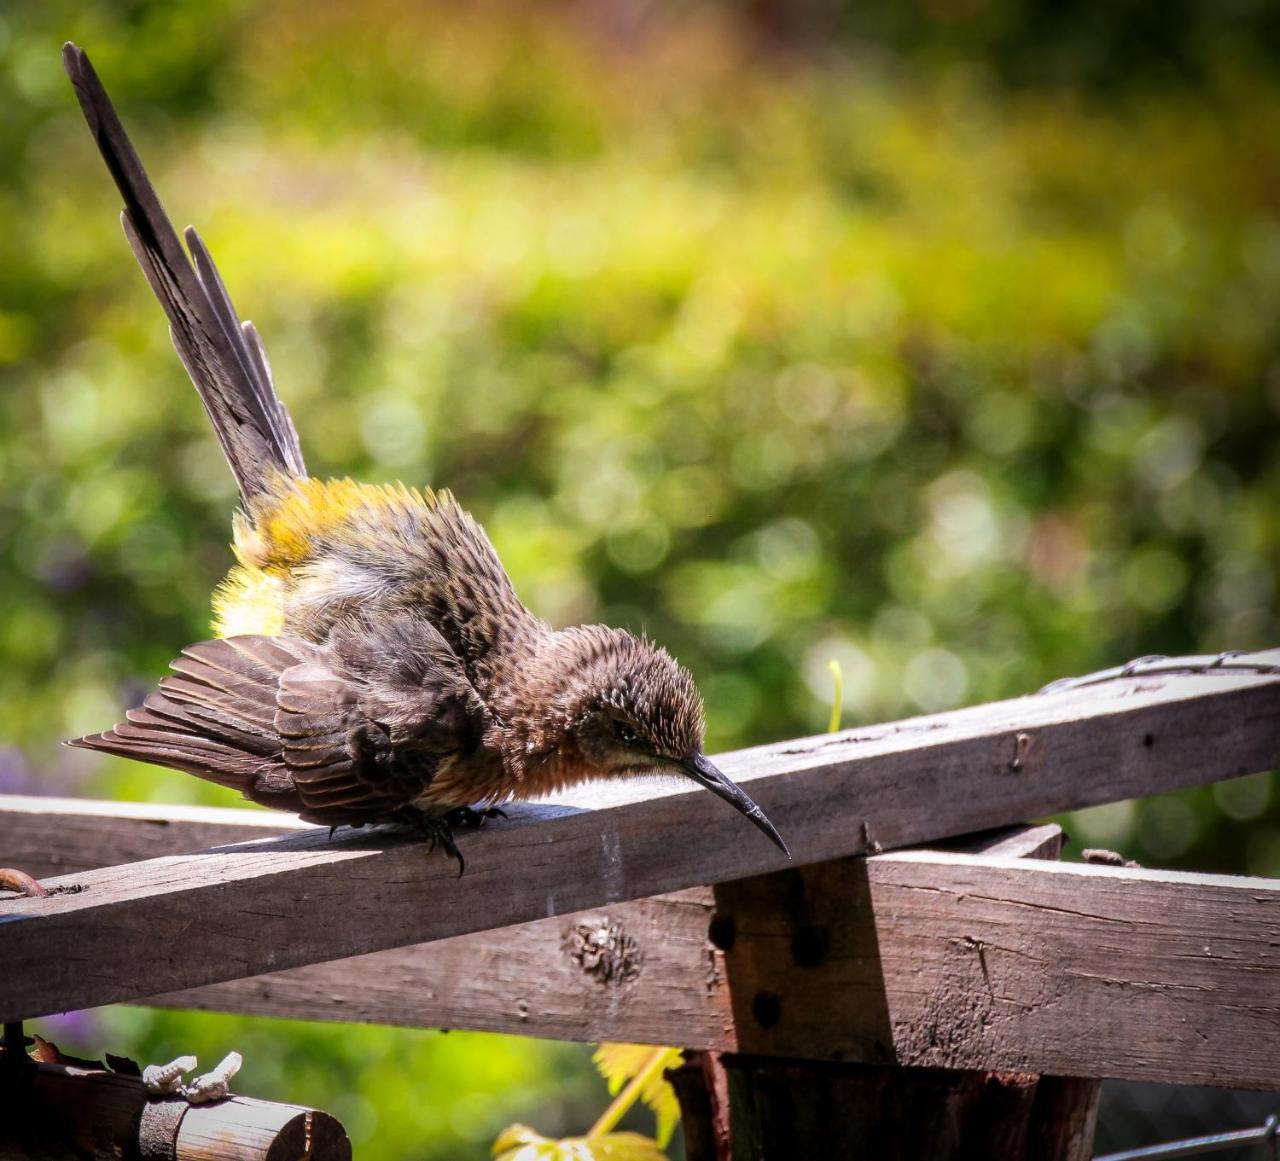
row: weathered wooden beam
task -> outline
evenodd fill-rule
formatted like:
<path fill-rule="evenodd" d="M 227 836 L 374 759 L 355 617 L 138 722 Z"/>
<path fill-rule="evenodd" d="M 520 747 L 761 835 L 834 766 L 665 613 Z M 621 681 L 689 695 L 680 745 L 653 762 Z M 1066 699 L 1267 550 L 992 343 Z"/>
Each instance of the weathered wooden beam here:
<path fill-rule="evenodd" d="M 581 790 L 555 805 L 517 808 L 509 821 L 461 837 L 472 869 L 456 881 L 451 863 L 386 830 L 340 833 L 335 841 L 307 832 L 53 879 L 50 898 L 0 902 L 0 1018 L 16 1018 L 114 1002 L 531 920 L 783 868 L 787 862 L 709 794 L 629 784 Z M 995 704 L 891 725 L 739 752 L 722 758 L 726 771 L 746 785 L 791 842 L 797 865 L 834 859 L 875 846 L 900 846 L 1018 821 L 1022 818 L 1249 772 L 1274 764 L 1280 735 L 1280 678 L 1241 674 L 1165 675 Z"/>
<path fill-rule="evenodd" d="M 195 852 L 211 847 L 298 832 L 327 834 L 327 828 L 319 828 L 294 816 L 250 806 L 229 808 L 54 797 L 0 795 L 0 866 L 18 868 L 40 879 L 166 856 Z"/>
<path fill-rule="evenodd" d="M 537 923 L 156 998 L 152 1003 L 282 1015 L 494 1030 L 581 1040 L 626 1039 L 763 1055 L 1280 1089 L 1280 882 L 1073 865 L 1020 868 L 1009 858 L 905 852 L 811 868 L 720 888 L 714 901 L 705 888 Z M 605 946 L 582 952 L 603 933 Z"/>
<path fill-rule="evenodd" d="M 327 833 L 327 829 L 306 823 L 294 816 L 250 806 L 234 808 L 127 802 L 59 797 L 0 795 L 0 864 L 16 867 L 39 879 L 171 855 L 193 853 L 207 848 L 292 832 Z M 942 841 L 941 850 L 1015 857 L 1054 857 L 1061 844 L 1061 829 L 1053 824 L 1001 828 Z"/>
<path fill-rule="evenodd" d="M 867 860 L 851 859 L 716 887 L 719 922 L 734 935 L 724 958 L 738 1051 L 756 1055 L 812 1057 L 821 1053 L 834 1060 L 1280 1089 L 1280 881 L 913 851 Z"/>
<path fill-rule="evenodd" d="M 1051 852 L 1059 832 L 1046 826 L 967 844 L 986 859 L 935 852 L 902 852 L 719 887 L 691 890 L 522 925 L 156 997 L 153 1004 L 297 1017 L 493 1030 L 576 1040 L 629 1039 L 717 1050 L 878 1062 L 1280 1088 L 1280 992 L 1269 983 L 1280 960 L 1276 882 L 1070 865 L 1031 868 L 1021 881 L 1010 858 Z M 105 831 L 127 850 L 183 843 L 183 829 L 220 818 L 110 821 Z M 75 810 L 67 803 L 48 816 L 26 815 L 26 834 L 54 861 L 73 861 L 58 836 L 84 832 L 57 824 Z M 146 827 L 145 837 L 128 837 L 130 827 Z M 730 986 L 744 997 L 735 1011 Z"/>
<path fill-rule="evenodd" d="M 623 1039 L 768 1056 L 1280 1089 L 1280 882 L 1075 865 L 1020 867 L 1008 858 L 905 852 L 790 872 L 718 889 L 718 905 L 703 888 L 531 924 L 152 998 L 152 1004 L 271 1015 L 491 1030 L 585 1041 Z"/>
<path fill-rule="evenodd" d="M 696 888 L 615 906 L 214 985 L 144 1001 L 164 1006 L 303 1018 L 511 1032 L 578 1041 L 617 1039 L 675 1043 L 687 1031 L 691 1044 L 725 1044 L 732 1038 L 722 970 L 712 970 L 706 990 L 700 985 L 718 954 L 707 938 L 715 907 L 711 888 Z M 86 869 L 96 858 L 153 857 L 184 851 L 208 838 L 214 827 L 226 842 L 249 836 L 271 815 L 255 810 L 123 805 L 72 800 L 0 797 L 0 835 L 15 836 L 0 849 L 21 857 L 21 866 L 41 879 L 55 869 Z M 1010 857 L 1054 857 L 1061 842 L 1060 828 L 1048 824 L 951 841 L 947 848 Z"/>

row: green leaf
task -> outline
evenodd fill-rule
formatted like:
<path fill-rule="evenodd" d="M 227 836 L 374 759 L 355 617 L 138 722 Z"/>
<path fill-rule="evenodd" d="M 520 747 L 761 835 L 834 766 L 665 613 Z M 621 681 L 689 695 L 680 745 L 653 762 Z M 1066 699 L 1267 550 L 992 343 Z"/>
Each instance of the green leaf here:
<path fill-rule="evenodd" d="M 620 1043 L 601 1043 L 593 1057 L 595 1064 L 607 1082 L 610 1093 L 616 1095 L 627 1084 L 642 1073 L 648 1073 L 637 1095 L 654 1113 L 656 1120 L 656 1141 L 663 1148 L 669 1142 L 680 1117 L 679 1105 L 674 1090 L 664 1075 L 666 1070 L 679 1065 L 683 1056 L 679 1049 L 648 1045 Z"/>
<path fill-rule="evenodd" d="M 631 1132 L 609 1133 L 588 1137 L 550 1139 L 523 1125 L 513 1124 L 502 1131 L 492 1147 L 494 1161 L 667 1161 L 666 1155 L 653 1139 Z"/>

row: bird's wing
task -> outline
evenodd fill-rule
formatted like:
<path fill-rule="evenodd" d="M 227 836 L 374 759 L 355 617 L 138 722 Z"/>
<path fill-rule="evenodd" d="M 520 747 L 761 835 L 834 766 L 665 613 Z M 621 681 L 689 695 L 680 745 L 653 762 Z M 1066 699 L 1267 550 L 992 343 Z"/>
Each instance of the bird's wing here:
<path fill-rule="evenodd" d="M 351 811 L 381 815 L 422 795 L 445 762 L 474 754 L 491 724 L 490 714 L 468 680 L 462 664 L 440 633 L 420 614 L 406 610 L 383 610 L 343 621 L 328 638 L 324 663 L 299 665 L 282 674 L 276 720 L 286 763 L 305 806 L 304 817 L 326 821 Z"/>
<path fill-rule="evenodd" d="M 364 629 L 338 650 L 293 639 L 246 635 L 190 645 L 171 665 L 175 672 L 115 729 L 69 743 L 178 769 L 238 790 L 262 805 L 295 811 L 313 822 L 340 823 L 380 819 L 424 793 L 443 760 L 475 749 L 488 723 L 485 709 L 471 689 L 447 664 L 452 653 L 427 650 L 393 659 L 381 651 L 397 642 Z M 426 626 L 418 631 L 414 644 L 435 631 Z"/>
<path fill-rule="evenodd" d="M 69 741 L 68 745 L 102 751 L 187 772 L 234 789 L 263 805 L 298 811 L 302 804 L 286 768 L 274 719 L 280 674 L 315 657 L 316 647 L 298 640 L 243 636 L 193 644 L 170 664 L 175 673 L 162 679 L 158 688 L 111 730 Z"/>

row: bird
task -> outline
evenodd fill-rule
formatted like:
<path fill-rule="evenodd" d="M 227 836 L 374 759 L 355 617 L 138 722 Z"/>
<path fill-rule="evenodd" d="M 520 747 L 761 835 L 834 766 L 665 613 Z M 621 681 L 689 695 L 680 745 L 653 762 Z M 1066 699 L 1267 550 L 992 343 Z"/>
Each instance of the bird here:
<path fill-rule="evenodd" d="M 239 505 L 232 519 L 235 563 L 213 597 L 214 637 L 185 647 L 153 691 L 115 727 L 65 743 L 176 769 L 236 790 L 251 801 L 332 828 L 389 822 L 408 827 L 464 864 L 453 828 L 479 825 L 510 802 L 535 798 L 584 782 L 666 774 L 690 780 L 729 803 L 790 857 L 785 841 L 763 811 L 704 752 L 704 706 L 690 672 L 659 645 L 622 629 L 599 625 L 555 629 L 525 608 L 485 531 L 448 490 L 309 477 L 293 421 L 277 394 L 262 338 L 251 322 L 241 321 L 207 247 L 193 227 L 180 240 L 86 52 L 68 41 L 62 59 L 89 128 L 124 203 L 121 219 L 126 238 L 168 320 L 171 340 L 199 396 L 238 487 Z"/>

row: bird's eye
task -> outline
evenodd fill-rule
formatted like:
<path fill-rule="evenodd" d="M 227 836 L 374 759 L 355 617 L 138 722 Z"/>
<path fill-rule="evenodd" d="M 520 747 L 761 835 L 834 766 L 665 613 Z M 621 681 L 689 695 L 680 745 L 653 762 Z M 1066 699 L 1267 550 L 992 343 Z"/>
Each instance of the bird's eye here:
<path fill-rule="evenodd" d="M 615 733 L 617 737 L 623 744 L 630 745 L 638 741 L 638 735 L 635 729 L 623 722 L 615 720 L 613 724 Z"/>

